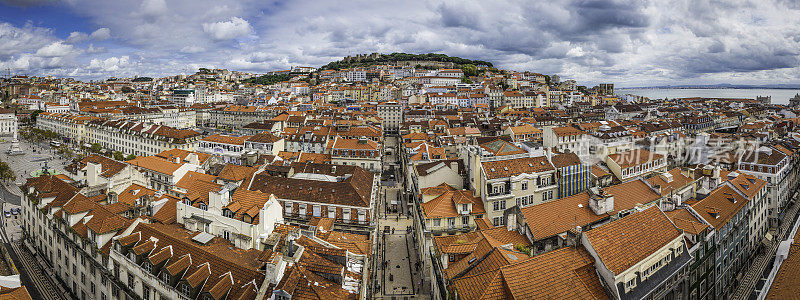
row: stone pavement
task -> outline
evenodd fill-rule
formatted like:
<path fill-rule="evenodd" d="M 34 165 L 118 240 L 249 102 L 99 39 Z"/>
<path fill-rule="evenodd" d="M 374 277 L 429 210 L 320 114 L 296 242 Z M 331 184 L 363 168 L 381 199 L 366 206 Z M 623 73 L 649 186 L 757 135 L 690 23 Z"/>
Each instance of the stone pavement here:
<path fill-rule="evenodd" d="M 0 158 L 10 166 L 17 176 L 15 183 L 19 185 L 23 184 L 26 178 L 28 178 L 33 171 L 40 170 L 46 162 L 48 167 L 56 170 L 64 174 L 65 172 L 64 167 L 70 162 L 62 158 L 46 144 L 36 145 L 20 140 L 20 147 L 26 153 L 22 155 L 9 156 L 5 152 L 12 144 L 8 142 L 0 144 Z"/>
<path fill-rule="evenodd" d="M 391 214 L 387 218 L 379 219 L 381 244 L 379 253 L 385 263 L 386 269 L 382 268 L 378 271 L 381 287 L 379 294 L 374 298 L 389 298 L 394 297 L 398 299 L 429 299 L 429 293 L 425 291 L 421 294 L 419 290 L 421 282 L 420 274 L 416 269 L 416 264 L 418 259 L 417 248 L 413 240 L 413 234 L 407 234 L 405 229 L 409 226 L 413 228 L 413 219 L 405 217 L 397 218 L 397 214 Z M 383 229 L 387 226 L 395 232 L 383 233 Z"/>

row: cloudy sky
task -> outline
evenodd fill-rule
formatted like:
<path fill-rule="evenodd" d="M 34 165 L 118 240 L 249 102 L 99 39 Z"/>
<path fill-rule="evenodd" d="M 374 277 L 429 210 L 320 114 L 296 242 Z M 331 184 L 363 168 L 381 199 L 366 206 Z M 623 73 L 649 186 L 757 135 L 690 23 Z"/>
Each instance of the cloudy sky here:
<path fill-rule="evenodd" d="M 99 79 L 114 76 L 157 76 L 181 74 L 204 66 L 255 72 L 283 69 L 293 66 L 318 66 L 351 54 L 378 52 L 440 53 L 474 59 L 487 60 L 502 68 L 557 74 L 589 85 L 601 82 L 615 82 L 619 86 L 710 83 L 800 83 L 800 4 L 794 0 L 718 0 L 518 1 L 448 1 L 434 0 L 406 1 L 238 0 L 232 1 L 198 0 L 0 0 L 0 68 L 11 68 L 13 73 L 66 76 L 82 79 Z"/>

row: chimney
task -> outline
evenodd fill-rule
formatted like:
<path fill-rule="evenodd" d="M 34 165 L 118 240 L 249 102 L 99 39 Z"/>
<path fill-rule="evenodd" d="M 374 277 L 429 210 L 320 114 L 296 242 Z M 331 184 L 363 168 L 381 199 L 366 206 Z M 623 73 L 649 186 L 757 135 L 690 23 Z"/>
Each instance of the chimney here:
<path fill-rule="evenodd" d="M 450 168 L 457 173 L 459 172 L 458 163 L 457 161 L 453 161 L 451 162 L 450 163 Z"/>
<path fill-rule="evenodd" d="M 600 215 L 605 214 L 609 212 L 614 210 L 614 196 L 597 187 L 589 188 L 590 197 L 589 201 L 589 205 L 595 214 Z"/>
<path fill-rule="evenodd" d="M 86 165 L 86 179 L 87 185 L 92 186 L 98 185 L 97 184 L 98 178 L 102 172 L 102 165 L 96 163 L 90 162 L 89 161 Z"/>
<path fill-rule="evenodd" d="M 516 214 L 514 213 L 509 213 L 507 217 L 506 223 L 507 231 L 511 231 L 515 230 L 516 224 Z"/>
<path fill-rule="evenodd" d="M 186 159 L 189 163 L 199 165 L 199 158 L 197 154 L 195 153 L 191 153 L 187 155 Z"/>

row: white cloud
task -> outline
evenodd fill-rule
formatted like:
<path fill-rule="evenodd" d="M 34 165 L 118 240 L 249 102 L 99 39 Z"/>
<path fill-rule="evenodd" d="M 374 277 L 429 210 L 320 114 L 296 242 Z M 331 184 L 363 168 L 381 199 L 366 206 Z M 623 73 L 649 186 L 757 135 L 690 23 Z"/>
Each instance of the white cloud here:
<path fill-rule="evenodd" d="M 248 21 L 238 17 L 233 17 L 228 21 L 222 21 L 214 23 L 203 23 L 203 31 L 207 33 L 215 40 L 228 40 L 248 35 L 252 29 Z"/>
<path fill-rule="evenodd" d="M 37 27 L 27 24 L 22 27 L 16 27 L 8 23 L 0 23 L 0 61 L 11 56 L 20 54 L 38 49 L 53 42 L 56 38 L 53 35 L 51 30 L 45 28 Z"/>
<path fill-rule="evenodd" d="M 181 49 L 180 51 L 184 53 L 198 53 L 203 51 L 206 50 L 202 47 L 194 45 L 190 45 L 192 46 L 186 46 L 182 48 Z"/>
<path fill-rule="evenodd" d="M 102 41 L 110 38 L 111 36 L 111 32 L 109 28 L 100 28 L 93 32 L 90 36 L 91 39 L 98 41 Z"/>
<path fill-rule="evenodd" d="M 74 44 L 83 42 L 88 40 L 90 36 L 85 33 L 75 31 L 77 32 L 72 32 L 68 37 L 66 41 L 67 43 Z"/>
<path fill-rule="evenodd" d="M 107 72 L 113 72 L 118 71 L 126 67 L 130 62 L 130 56 L 122 56 L 120 57 L 110 57 L 106 59 L 92 59 L 87 67 L 89 69 L 102 71 Z"/>
<path fill-rule="evenodd" d="M 165 0 L 143 0 L 140 7 L 141 13 L 146 16 L 153 17 L 161 16 L 167 12 L 167 4 Z"/>
<path fill-rule="evenodd" d="M 579 80 L 588 85 L 610 80 L 621 86 L 642 84 L 726 82 L 739 83 L 757 80 L 770 83 L 795 81 L 800 71 L 800 7 L 787 0 L 693 2 L 676 0 L 654 1 L 625 0 L 601 1 L 564 0 L 550 1 L 500 0 L 496 1 L 408 0 L 400 8 L 395 3 L 361 0 L 346 6 L 336 1 L 295 0 L 286 2 L 242 0 L 220 2 L 215 0 L 155 0 L 129 1 L 83 0 L 63 2 L 66 12 L 80 15 L 98 29 L 90 34 L 78 32 L 62 38 L 55 37 L 50 29 L 31 26 L 16 27 L 0 22 L 0 64 L 24 66 L 30 71 L 55 72 L 58 65 L 70 67 L 66 72 L 88 77 L 113 75 L 94 69 L 87 71 L 92 59 L 97 59 L 94 66 L 111 58 L 132 57 L 137 69 L 121 68 L 119 72 L 135 72 L 155 76 L 180 73 L 187 65 L 223 67 L 255 71 L 264 71 L 298 65 L 321 65 L 347 55 L 376 52 L 440 53 L 494 62 L 496 66 L 518 70 L 530 70 Z M 72 55 L 47 57 L 38 55 L 56 54 L 57 50 L 71 50 Z M 105 39 L 101 47 L 87 44 Z M 72 49 L 63 49 L 69 44 L 75 45 Z"/>
<path fill-rule="evenodd" d="M 73 53 L 74 48 L 72 45 L 64 43 L 60 41 L 59 42 L 55 42 L 43 47 L 36 51 L 36 55 L 42 57 L 60 57 L 69 55 Z"/>
<path fill-rule="evenodd" d="M 107 48 L 103 47 L 96 47 L 92 44 L 89 44 L 85 51 L 88 54 L 92 54 L 103 53 L 107 51 Z"/>
<path fill-rule="evenodd" d="M 585 54 L 583 50 L 580 46 L 576 47 L 575 47 L 568 50 L 566 54 L 569 57 L 580 57 L 584 55 Z"/>

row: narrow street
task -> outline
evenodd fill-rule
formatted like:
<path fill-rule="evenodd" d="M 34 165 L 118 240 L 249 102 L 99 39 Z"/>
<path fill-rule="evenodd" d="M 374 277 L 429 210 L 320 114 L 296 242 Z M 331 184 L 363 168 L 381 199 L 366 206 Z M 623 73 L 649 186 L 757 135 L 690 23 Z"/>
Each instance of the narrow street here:
<path fill-rule="evenodd" d="M 759 281 L 763 281 L 765 276 L 769 276 L 769 269 L 767 268 L 775 258 L 775 254 L 781 242 L 792 237 L 787 235 L 791 232 L 791 226 L 795 223 L 800 206 L 800 193 L 794 193 L 794 199 L 795 203 L 787 209 L 787 213 L 783 222 L 780 227 L 779 233 L 766 247 L 766 251 L 757 254 L 749 268 L 745 272 L 744 276 L 733 294 L 733 299 L 746 299 L 744 298 L 754 299 L 758 297 L 753 293 L 756 288 Z"/>
<path fill-rule="evenodd" d="M 43 272 L 31 254 L 19 242 L 5 244 L 6 248 L 11 250 L 7 253 L 11 256 L 20 272 L 21 281 L 27 288 L 33 299 L 45 299 L 49 300 L 64 299 L 69 299 L 58 292 L 53 279 Z"/>
<path fill-rule="evenodd" d="M 404 170 L 399 163 L 398 150 L 403 145 L 398 145 L 396 137 L 386 137 L 386 146 L 394 148 L 389 155 L 384 156 L 384 170 L 393 170 L 394 179 L 381 187 L 382 191 L 379 204 L 378 235 L 378 248 L 376 260 L 378 261 L 379 269 L 376 273 L 380 287 L 373 296 L 373 298 L 403 299 L 430 299 L 429 295 L 424 291 L 420 291 L 422 281 L 418 258 L 417 247 L 412 231 L 414 227 L 413 209 L 408 209 L 408 204 L 402 194 L 402 183 L 405 178 Z"/>

